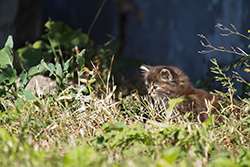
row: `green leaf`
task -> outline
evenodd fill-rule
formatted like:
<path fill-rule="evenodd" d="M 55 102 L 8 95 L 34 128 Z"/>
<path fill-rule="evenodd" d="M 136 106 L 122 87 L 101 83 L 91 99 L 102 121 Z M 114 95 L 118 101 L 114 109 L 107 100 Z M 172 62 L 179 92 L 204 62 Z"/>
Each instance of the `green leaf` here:
<path fill-rule="evenodd" d="M 27 71 L 25 70 L 23 70 L 19 76 L 20 80 L 21 87 L 22 87 L 26 84 L 27 80 Z"/>
<path fill-rule="evenodd" d="M 0 68 L 6 68 L 10 65 L 13 69 L 13 63 L 12 65 L 13 59 L 13 57 L 11 49 L 8 47 L 4 47 L 4 48 L 0 50 Z"/>
<path fill-rule="evenodd" d="M 52 27 L 55 23 L 55 21 L 50 20 L 45 23 L 45 27 L 48 29 L 51 29 Z"/>
<path fill-rule="evenodd" d="M 53 75 L 53 74 L 56 70 L 54 64 L 50 63 L 49 62 L 48 67 L 50 70 L 48 71 L 51 71 L 49 75 L 49 76 Z"/>
<path fill-rule="evenodd" d="M 177 103 L 183 102 L 186 100 L 184 99 L 179 98 L 175 99 L 170 99 L 168 102 L 169 106 L 167 110 L 172 110 Z"/>
<path fill-rule="evenodd" d="M 23 107 L 25 103 L 23 99 L 19 97 L 18 97 L 14 103 L 17 108 L 22 108 Z"/>
<path fill-rule="evenodd" d="M 226 167 L 237 167 L 238 165 L 232 160 L 225 158 L 220 158 L 222 157 L 218 158 L 215 160 L 214 159 L 214 164 L 215 166 Z"/>
<path fill-rule="evenodd" d="M 16 71 L 16 70 L 9 66 L 7 68 L 1 69 L 0 70 L 0 84 L 9 85 L 13 84 L 16 78 L 17 78 Z"/>
<path fill-rule="evenodd" d="M 40 49 L 49 48 L 49 45 L 45 42 L 41 40 L 37 41 L 31 46 L 35 49 Z"/>
<path fill-rule="evenodd" d="M 72 46 L 79 46 L 90 47 L 94 44 L 93 43 L 89 38 L 87 34 L 82 33 L 80 29 L 76 30 L 73 34 L 72 32 L 72 36 L 73 36 L 71 41 L 70 41 Z"/>
<path fill-rule="evenodd" d="M 56 81 L 60 86 L 62 83 L 63 77 L 63 73 L 61 63 L 60 65 L 57 61 L 56 63 L 55 65 L 56 69 L 56 72 L 55 70 L 56 76 Z"/>
<path fill-rule="evenodd" d="M 78 65 L 82 68 L 83 68 L 85 64 L 85 60 L 83 56 L 85 53 L 86 49 L 83 49 L 77 56 L 77 57 L 76 61 Z"/>
<path fill-rule="evenodd" d="M 56 70 L 53 64 L 51 64 L 50 62 L 49 67 L 45 62 L 43 58 L 40 63 L 40 65 L 44 67 L 46 69 L 50 71 L 50 77 L 52 73 L 55 77 L 57 77 L 56 73 L 55 72 Z"/>
<path fill-rule="evenodd" d="M 69 66 L 70 62 L 73 58 L 73 56 L 71 56 L 71 58 L 66 61 L 64 65 L 63 71 L 66 72 L 68 71 Z"/>
<path fill-rule="evenodd" d="M 13 44 L 14 46 L 13 41 L 13 39 L 11 35 L 9 35 L 7 40 L 5 44 L 5 47 L 9 47 L 9 48 L 13 49 Z"/>
<path fill-rule="evenodd" d="M 60 63 L 56 62 L 55 66 L 56 68 L 56 73 L 55 71 L 56 75 L 57 76 L 61 79 L 63 78 L 63 72 L 62 67 Z"/>
<path fill-rule="evenodd" d="M 43 49 L 38 49 L 32 48 L 32 45 L 28 45 L 28 46 L 21 48 L 17 50 L 17 53 L 21 60 L 23 65 L 25 66 L 23 67 L 30 68 L 40 63 L 41 59 L 45 58 L 44 57 L 44 54 L 42 50 Z"/>
<path fill-rule="evenodd" d="M 35 98 L 33 94 L 32 95 L 32 90 L 24 90 L 20 92 L 20 94 L 24 99 L 29 100 L 35 100 Z"/>
<path fill-rule="evenodd" d="M 4 128 L 0 128 L 0 139 L 1 141 L 5 141 L 5 142 L 9 140 L 11 139 L 9 138 L 11 138 L 9 134 Z"/>
<path fill-rule="evenodd" d="M 173 166 L 175 162 L 176 161 L 178 156 L 180 152 L 180 150 L 175 147 L 170 148 L 166 149 L 163 153 L 163 158 L 162 156 L 161 160 L 166 163 L 163 163 L 169 165 Z"/>
<path fill-rule="evenodd" d="M 113 124 L 110 122 L 106 123 L 103 125 L 103 130 L 107 132 L 114 131 L 123 131 L 123 129 L 127 129 L 130 128 L 126 125 L 122 123 L 117 123 Z"/>
<path fill-rule="evenodd" d="M 41 74 L 45 72 L 46 70 L 46 69 L 43 65 L 39 64 L 31 68 L 30 69 L 28 72 L 28 76 L 30 77 L 34 77 L 33 76 Z"/>
<path fill-rule="evenodd" d="M 97 166 L 95 165 L 90 165 L 98 162 L 98 158 L 99 156 L 97 152 L 93 149 L 91 148 L 87 145 L 82 145 L 74 148 L 72 150 L 65 154 L 64 159 L 64 166 L 70 166 L 68 167 L 75 166 Z"/>
<path fill-rule="evenodd" d="M 55 49 L 55 44 L 53 44 L 53 42 L 48 34 L 48 39 L 53 53 L 56 59 L 57 57 L 57 55 Z"/>

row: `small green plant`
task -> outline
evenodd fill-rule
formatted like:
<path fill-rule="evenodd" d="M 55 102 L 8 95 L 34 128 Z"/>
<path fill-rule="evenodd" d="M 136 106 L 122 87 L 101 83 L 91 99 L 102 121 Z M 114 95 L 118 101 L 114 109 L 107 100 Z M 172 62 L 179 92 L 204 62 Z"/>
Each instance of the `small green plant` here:
<path fill-rule="evenodd" d="M 11 105 L 16 105 L 17 101 L 16 100 L 20 99 L 19 95 L 27 99 L 32 99 L 33 97 L 29 91 L 25 91 L 24 88 L 27 82 L 27 72 L 24 70 L 19 76 L 20 78 L 18 82 L 17 77 L 17 72 L 13 65 L 13 43 L 12 36 L 9 36 L 5 44 L 4 48 L 0 50 L 0 87 L 1 107 L 1 111 L 4 111 L 9 109 Z"/>
<path fill-rule="evenodd" d="M 16 73 L 16 71 L 13 66 L 13 41 L 12 36 L 9 36 L 5 44 L 4 49 L 3 47 L 0 51 L 1 56 L 0 59 L 0 65 L 1 71 L 0 80 L 1 80 L 0 84 L 3 85 L 8 85 L 6 86 L 13 84 L 17 76 Z"/>
<path fill-rule="evenodd" d="M 50 20 L 45 24 L 46 31 L 45 29 L 45 33 L 42 37 L 42 39 L 37 41 L 32 44 L 28 44 L 24 47 L 17 50 L 17 53 L 21 60 L 22 66 L 26 69 L 34 66 L 40 63 L 43 58 L 46 62 L 51 61 L 55 62 L 59 61 L 62 66 L 64 66 L 64 63 L 73 56 L 76 56 L 76 49 L 80 48 L 82 49 L 89 48 L 93 46 L 93 42 L 88 37 L 86 34 L 82 33 L 80 29 L 76 30 L 73 30 L 68 26 L 62 22 L 59 21 L 57 22 Z M 71 63 L 74 63 L 73 60 Z M 76 65 L 72 64 L 70 65 Z"/>
<path fill-rule="evenodd" d="M 214 52 L 222 52 L 232 54 L 239 56 L 240 56 L 238 60 L 233 62 L 228 65 L 227 66 L 223 72 L 224 73 L 225 73 L 231 69 L 235 69 L 240 66 L 240 69 L 244 69 L 244 70 L 247 74 L 249 71 L 248 69 L 249 65 L 250 55 L 248 54 L 243 50 L 239 47 L 235 47 L 231 46 L 231 49 L 226 49 L 225 47 L 221 46 L 215 46 L 207 39 L 205 35 L 201 34 L 197 35 L 203 39 L 199 42 L 201 42 L 202 46 L 206 48 L 208 50 L 199 51 L 199 53 L 204 54 Z M 226 37 L 230 36 L 231 35 L 237 35 L 249 41 L 250 41 L 250 37 L 239 32 L 233 24 L 230 24 L 230 27 L 226 27 L 225 25 L 217 23 L 216 27 L 222 31 L 221 36 Z M 235 79 L 239 82 L 244 83 L 243 88 L 242 97 L 247 97 L 245 95 L 249 93 L 247 93 L 249 86 L 249 82 L 241 77 L 238 72 L 233 70 L 232 72 L 233 74 L 230 80 Z M 229 90 L 234 92 L 230 92 L 234 94 L 236 90 L 234 89 L 229 89 Z M 218 80 L 216 81 L 223 80 L 222 78 L 214 78 Z M 215 64 L 215 60 L 212 60 L 212 63 Z M 233 82 L 231 81 L 230 85 L 233 86 Z M 224 86 L 225 82 L 222 82 L 222 86 Z M 212 68 L 212 72 L 215 72 L 214 68 L 213 70 Z M 248 47 L 249 49 L 250 47 L 250 43 Z M 222 71 L 221 72 L 218 71 L 220 74 Z M 225 75 L 224 78 L 225 80 Z M 228 77 L 227 80 L 229 79 Z"/>
<path fill-rule="evenodd" d="M 42 60 L 47 63 L 52 63 L 46 69 L 50 71 L 50 75 L 54 75 L 59 85 L 63 85 L 63 80 L 67 80 L 70 76 L 73 80 L 78 77 L 76 73 L 80 71 L 83 72 L 83 67 L 87 67 L 90 69 L 95 68 L 100 74 L 103 79 L 106 79 L 107 74 L 110 64 L 113 53 L 109 48 L 101 47 L 94 47 L 93 41 L 84 33 L 82 33 L 80 29 L 73 30 L 68 26 L 62 22 L 49 20 L 45 25 L 46 30 L 44 31 L 46 32 L 42 37 L 42 39 L 35 42 L 17 50 L 17 54 L 20 58 L 21 62 L 21 68 L 28 69 L 35 66 L 39 64 Z M 68 71 L 66 75 L 65 71 Z M 43 62 L 43 66 L 45 65 Z M 99 82 L 100 84 L 103 82 Z M 57 72 L 57 74 L 54 73 Z"/>
<path fill-rule="evenodd" d="M 83 94 L 88 94 L 92 92 L 93 88 L 100 89 L 98 85 L 105 86 L 103 80 L 107 79 L 108 68 L 111 58 L 112 52 L 107 49 L 101 47 L 97 48 L 93 48 L 93 43 L 86 34 L 82 33 L 81 30 L 73 30 L 62 22 L 55 22 L 50 20 L 45 24 L 46 32 L 42 37 L 42 39 L 17 50 L 17 52 L 13 51 L 13 45 L 12 37 L 10 36 L 0 54 L 1 63 L 0 65 L 1 71 L 0 75 L 1 85 L 0 93 L 2 98 L 11 100 L 13 104 L 19 95 L 23 95 L 31 99 L 31 92 L 24 90 L 34 76 L 44 74 L 49 75 L 49 77 L 55 78 L 57 85 L 56 90 L 60 92 L 69 86 L 69 82 L 75 82 L 77 79 L 79 87 L 82 80 L 85 87 Z M 23 69 L 16 69 L 13 63 L 13 52 L 17 54 L 20 59 L 20 65 Z M 1 105 L 1 110 L 4 110 L 5 103 Z M 89 73 L 89 68 L 94 70 Z M 20 76 L 16 75 L 19 70 Z M 92 85 L 94 81 L 96 86 Z M 91 60 L 86 62 L 85 60 Z"/>

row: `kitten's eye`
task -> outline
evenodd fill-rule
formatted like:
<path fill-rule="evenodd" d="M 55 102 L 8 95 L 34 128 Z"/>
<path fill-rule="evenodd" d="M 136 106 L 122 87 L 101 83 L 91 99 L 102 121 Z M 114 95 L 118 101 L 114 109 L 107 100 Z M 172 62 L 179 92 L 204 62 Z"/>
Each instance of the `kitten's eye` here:
<path fill-rule="evenodd" d="M 149 87 L 146 83 L 145 85 L 147 90 Z"/>
<path fill-rule="evenodd" d="M 158 86 L 154 85 L 153 88 L 154 90 L 158 88 Z"/>

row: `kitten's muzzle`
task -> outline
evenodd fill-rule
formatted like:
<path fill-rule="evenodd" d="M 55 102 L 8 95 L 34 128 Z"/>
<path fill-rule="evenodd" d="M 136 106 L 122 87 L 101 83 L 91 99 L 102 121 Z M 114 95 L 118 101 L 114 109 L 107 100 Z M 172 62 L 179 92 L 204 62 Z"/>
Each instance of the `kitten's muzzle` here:
<path fill-rule="evenodd" d="M 153 97 L 156 97 L 157 95 L 154 89 L 149 89 L 147 90 L 148 94 L 149 95 Z"/>

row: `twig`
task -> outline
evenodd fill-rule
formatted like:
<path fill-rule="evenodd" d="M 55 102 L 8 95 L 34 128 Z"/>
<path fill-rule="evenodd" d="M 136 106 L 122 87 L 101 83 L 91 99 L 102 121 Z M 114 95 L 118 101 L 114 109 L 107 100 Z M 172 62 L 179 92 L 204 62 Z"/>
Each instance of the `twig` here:
<path fill-rule="evenodd" d="M 208 48 L 210 48 L 210 50 L 206 50 L 198 51 L 198 53 L 203 54 L 204 54 L 216 51 L 220 52 L 224 52 L 236 54 L 241 56 L 245 56 L 247 55 L 243 50 L 238 47 L 236 48 L 241 52 L 235 51 L 237 50 L 233 47 L 230 48 L 233 50 L 229 50 L 225 48 L 222 46 L 220 46 L 216 47 L 212 45 L 206 37 L 202 34 L 198 34 L 198 36 L 205 40 L 207 44 L 205 44 L 201 39 L 200 42 L 201 43 L 203 47 Z"/>
<path fill-rule="evenodd" d="M 242 37 L 248 39 L 246 40 L 250 40 L 250 37 L 247 37 L 247 36 L 240 33 L 239 32 L 233 24 L 230 24 L 231 26 L 234 30 L 234 31 L 230 29 L 224 25 L 218 23 L 215 27 L 216 27 L 223 31 L 228 31 L 228 33 L 222 34 L 223 33 L 219 34 L 223 36 L 228 36 L 233 34 L 238 35 Z"/>
<path fill-rule="evenodd" d="M 95 17 L 88 30 L 88 34 L 87 34 L 88 36 L 88 38 L 94 25 L 102 10 L 102 9 L 106 2 L 106 0 L 103 0 L 101 5 Z"/>

